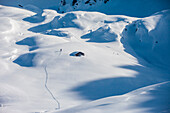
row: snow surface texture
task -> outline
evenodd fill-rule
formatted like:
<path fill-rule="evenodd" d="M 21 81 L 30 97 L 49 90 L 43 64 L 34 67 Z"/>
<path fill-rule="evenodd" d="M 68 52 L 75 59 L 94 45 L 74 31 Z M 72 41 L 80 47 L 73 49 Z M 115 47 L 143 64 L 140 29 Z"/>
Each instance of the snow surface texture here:
<path fill-rule="evenodd" d="M 127 1 L 120 0 L 98 1 L 75 1 L 73 6 L 72 1 L 66 1 L 65 5 L 59 3 L 62 1 L 50 0 L 48 2 L 45 0 L 0 0 L 0 7 L 0 73 L 0 113 L 91 113 L 170 113 L 170 59 L 170 37 L 170 12 L 167 0 L 130 0 L 127 6 Z M 86 55 L 79 57 L 75 57 L 74 52 L 82 52 Z M 139 8 L 140 4 L 144 4 L 143 8 Z M 62 15 L 62 11 L 67 12 Z M 121 15 L 112 15 L 114 14 L 123 14 Z"/>

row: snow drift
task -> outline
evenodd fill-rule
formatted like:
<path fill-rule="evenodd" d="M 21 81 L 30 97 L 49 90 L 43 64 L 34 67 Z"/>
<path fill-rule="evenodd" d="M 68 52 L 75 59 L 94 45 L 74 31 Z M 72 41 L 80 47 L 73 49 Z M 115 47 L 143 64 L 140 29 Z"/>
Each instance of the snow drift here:
<path fill-rule="evenodd" d="M 152 64 L 161 65 L 165 67 L 169 67 L 170 65 L 170 60 L 169 58 L 170 54 L 170 50 L 169 52 L 170 47 L 169 42 L 170 44 L 170 37 L 169 39 L 170 33 L 170 21 L 169 23 L 170 17 L 170 12 L 168 9 L 167 11 L 163 11 L 155 14 L 149 17 L 135 21 L 134 20 L 131 24 L 127 25 L 122 34 L 122 41 L 125 45 L 126 44 L 128 43 L 133 49 L 136 53 L 138 55 L 144 59 L 148 62 Z M 125 50 L 128 52 L 131 52 L 127 50 Z"/>

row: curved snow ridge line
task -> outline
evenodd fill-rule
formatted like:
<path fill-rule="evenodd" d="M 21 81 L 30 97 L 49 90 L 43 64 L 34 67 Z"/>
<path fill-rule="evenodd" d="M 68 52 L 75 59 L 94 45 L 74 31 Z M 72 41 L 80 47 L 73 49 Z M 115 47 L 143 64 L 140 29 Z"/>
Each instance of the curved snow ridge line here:
<path fill-rule="evenodd" d="M 146 90 L 149 91 L 156 89 L 156 88 L 161 86 L 161 85 L 170 83 L 170 81 L 165 81 L 167 82 L 163 82 L 151 85 L 139 88 L 127 93 L 122 95 L 114 96 L 107 97 L 100 99 L 90 102 L 90 103 L 94 103 L 99 102 L 103 100 L 114 98 L 116 99 L 117 97 L 120 98 L 124 98 L 128 96 L 135 95 L 141 94 L 139 93 Z M 111 102 L 114 103 L 116 102 Z"/>
<path fill-rule="evenodd" d="M 160 12 L 159 12 L 149 17 L 148 17 L 134 21 L 128 25 L 126 26 L 121 35 L 122 35 L 121 41 L 125 49 L 125 51 L 138 58 L 140 57 L 140 58 L 144 60 L 149 64 L 151 64 L 157 67 L 162 67 L 160 68 L 168 69 L 170 63 L 169 56 L 170 52 L 168 50 L 170 41 L 168 37 L 170 34 L 168 30 L 169 30 L 169 24 L 170 10 L 165 10 Z M 132 50 L 131 50 L 127 47 L 129 46 Z"/>
<path fill-rule="evenodd" d="M 44 67 L 44 68 L 46 76 L 45 83 L 45 87 L 49 93 L 56 103 L 57 103 L 58 107 L 57 109 L 60 109 L 60 103 L 59 102 L 55 97 L 51 91 L 48 87 L 47 85 L 48 81 L 48 75 L 47 66 Z"/>
<path fill-rule="evenodd" d="M 145 97 L 146 98 L 152 98 L 150 97 L 146 97 L 149 95 L 147 95 L 150 91 L 155 90 L 163 85 L 168 85 L 169 88 L 170 82 L 170 81 L 165 81 L 167 82 L 163 82 L 155 84 L 140 88 L 125 94 L 124 95 L 114 96 L 104 98 L 94 101 L 90 102 L 86 104 L 80 105 L 71 108 L 60 110 L 62 111 L 58 111 L 48 112 L 51 113 L 89 113 L 93 111 L 93 112 L 98 113 L 103 113 L 102 111 L 108 110 L 106 111 L 109 113 L 136 113 L 135 110 L 138 109 L 136 110 L 140 113 L 148 113 L 147 108 L 140 109 L 140 108 L 136 108 L 126 109 L 126 107 L 136 105 L 134 104 L 139 104 L 141 102 L 146 101 Z M 118 109 L 114 109 L 114 108 L 122 106 L 122 108 L 117 110 Z M 125 103 L 131 104 L 129 105 L 123 104 Z M 138 100 L 139 100 L 139 103 L 137 102 L 134 101 Z M 105 109 L 105 107 L 107 108 L 109 109 Z M 142 96 L 144 96 L 144 98 L 143 98 Z M 140 94 L 141 96 L 139 96 Z M 139 111 L 137 110 L 139 109 Z"/>
<path fill-rule="evenodd" d="M 163 82 L 151 85 L 140 88 L 130 92 L 124 95 L 133 94 L 134 94 L 142 90 L 149 89 L 150 90 L 154 90 L 154 88 L 161 86 L 161 85 L 170 83 L 170 81 L 167 81 Z"/>

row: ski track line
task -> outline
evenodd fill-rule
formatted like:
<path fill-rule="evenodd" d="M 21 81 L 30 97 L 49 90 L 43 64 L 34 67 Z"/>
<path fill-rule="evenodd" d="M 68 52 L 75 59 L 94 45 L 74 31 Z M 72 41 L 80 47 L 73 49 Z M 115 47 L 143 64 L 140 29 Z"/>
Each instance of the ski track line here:
<path fill-rule="evenodd" d="M 45 81 L 45 87 L 55 102 L 57 103 L 58 107 L 57 109 L 60 109 L 60 104 L 58 100 L 56 99 L 51 91 L 48 87 L 47 85 L 49 76 L 48 74 L 47 67 L 46 65 L 44 68 L 46 76 Z"/>

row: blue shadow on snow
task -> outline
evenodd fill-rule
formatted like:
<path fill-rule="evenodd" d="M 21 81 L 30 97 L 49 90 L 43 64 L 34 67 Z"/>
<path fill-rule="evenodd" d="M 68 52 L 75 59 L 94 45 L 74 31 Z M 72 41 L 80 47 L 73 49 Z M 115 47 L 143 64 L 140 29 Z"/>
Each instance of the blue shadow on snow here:
<path fill-rule="evenodd" d="M 30 37 L 26 38 L 20 41 L 16 42 L 16 44 L 21 45 L 25 45 L 29 46 L 29 51 L 32 51 L 38 49 L 40 47 L 37 46 L 36 37 Z"/>
<path fill-rule="evenodd" d="M 33 60 L 36 55 L 36 53 L 27 53 L 25 54 L 24 54 L 20 56 L 15 60 L 13 62 L 21 66 L 26 67 L 32 67 L 36 65 L 34 64 Z"/>
<path fill-rule="evenodd" d="M 139 73 L 134 77 L 125 77 L 109 78 L 101 79 L 87 82 L 70 90 L 74 92 L 75 92 L 83 98 L 89 100 L 95 100 L 111 96 L 115 96 L 125 94 L 134 90 L 151 85 L 158 83 L 164 82 L 170 80 L 170 77 L 167 75 L 166 74 L 163 76 L 156 72 L 154 73 L 146 68 L 141 66 L 136 66 L 126 65 L 128 66 L 123 66 L 120 68 L 131 69 L 129 70 L 134 70 Z M 147 73 L 149 74 L 146 74 Z"/>
<path fill-rule="evenodd" d="M 41 14 L 35 14 L 37 15 L 32 15 L 34 16 L 24 18 L 23 20 L 31 23 L 39 23 L 44 21 L 45 20 L 45 16 L 41 16 Z"/>

